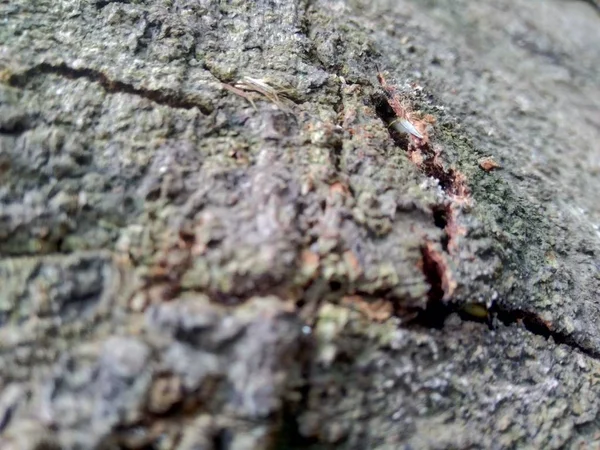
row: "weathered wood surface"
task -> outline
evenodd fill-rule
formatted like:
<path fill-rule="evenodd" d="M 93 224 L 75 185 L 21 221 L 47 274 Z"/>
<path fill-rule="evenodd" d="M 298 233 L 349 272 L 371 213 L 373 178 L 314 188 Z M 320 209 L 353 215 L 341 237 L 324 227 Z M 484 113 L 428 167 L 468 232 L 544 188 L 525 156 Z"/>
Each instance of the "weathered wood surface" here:
<path fill-rule="evenodd" d="M 595 1 L 355 1 L 13 0 L 0 3 L 0 443 L 1 449 L 197 449 L 596 448 L 600 434 L 600 295 L 600 15 Z M 404 136 L 394 130 L 394 94 L 409 111 L 409 119 L 427 139 Z"/>

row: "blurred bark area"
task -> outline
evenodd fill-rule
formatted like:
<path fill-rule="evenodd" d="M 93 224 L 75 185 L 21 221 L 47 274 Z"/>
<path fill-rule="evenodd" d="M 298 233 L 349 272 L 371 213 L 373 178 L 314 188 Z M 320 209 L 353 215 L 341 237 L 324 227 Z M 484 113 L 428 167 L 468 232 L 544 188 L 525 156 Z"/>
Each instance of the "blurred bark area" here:
<path fill-rule="evenodd" d="M 201 450 L 318 449 L 597 448 L 600 437 L 600 201 L 600 18 L 597 1 L 462 0 L 232 1 L 164 0 L 18 0 L 0 3 L 0 441 L 1 449 L 172 449 Z"/>

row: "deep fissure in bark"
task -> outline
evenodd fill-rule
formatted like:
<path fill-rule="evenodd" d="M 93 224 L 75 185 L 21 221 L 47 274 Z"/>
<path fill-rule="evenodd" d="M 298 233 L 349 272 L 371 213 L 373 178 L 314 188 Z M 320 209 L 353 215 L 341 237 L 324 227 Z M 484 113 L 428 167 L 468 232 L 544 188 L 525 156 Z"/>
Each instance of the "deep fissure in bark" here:
<path fill-rule="evenodd" d="M 444 268 L 435 260 L 427 249 L 427 247 L 423 247 L 421 250 L 423 265 L 422 270 L 427 282 L 430 286 L 427 305 L 425 309 L 418 312 L 412 322 L 429 328 L 442 329 L 446 318 L 451 312 L 450 304 L 444 301 L 445 291 L 444 292 L 443 272 Z"/>
<path fill-rule="evenodd" d="M 439 156 L 433 149 L 429 143 L 425 141 L 413 142 L 408 134 L 400 133 L 393 125 L 398 117 L 389 102 L 388 97 L 382 94 L 375 94 L 371 100 L 375 108 L 376 113 L 386 126 L 389 134 L 396 146 L 402 149 L 409 154 L 418 150 L 422 153 L 422 162 L 416 165 L 422 173 L 437 180 L 441 188 L 450 195 L 463 196 L 467 193 L 463 177 L 459 172 L 452 168 L 446 169 L 440 161 Z"/>
<path fill-rule="evenodd" d="M 446 318 L 456 312 L 463 320 L 481 322 L 485 322 L 493 329 L 499 321 L 506 326 L 519 324 L 533 334 L 541 336 L 547 339 L 552 338 L 556 343 L 567 345 L 595 358 L 600 358 L 600 353 L 575 342 L 571 336 L 555 330 L 535 313 L 517 309 L 507 309 L 495 302 L 489 309 L 477 304 L 459 304 L 448 298 L 444 284 L 445 269 L 427 250 L 428 246 L 422 246 L 423 273 L 430 286 L 426 308 L 419 310 L 409 322 L 408 326 L 420 326 L 437 329 L 443 328 Z M 454 169 L 446 169 L 438 159 L 438 156 L 427 142 L 420 142 L 418 148 L 425 156 L 420 164 L 416 164 L 422 173 L 437 180 L 440 186 L 450 197 L 451 203 L 457 197 L 463 197 L 468 194 L 463 175 Z M 387 97 L 382 93 L 377 93 L 370 98 L 377 114 L 385 125 L 395 145 L 410 154 L 416 148 L 409 135 L 400 133 L 391 125 L 398 118 Z M 445 235 L 439 240 L 444 252 L 447 255 L 451 237 L 449 227 L 452 216 L 452 204 L 440 204 L 432 207 L 433 222 L 436 227 L 445 230 Z"/>

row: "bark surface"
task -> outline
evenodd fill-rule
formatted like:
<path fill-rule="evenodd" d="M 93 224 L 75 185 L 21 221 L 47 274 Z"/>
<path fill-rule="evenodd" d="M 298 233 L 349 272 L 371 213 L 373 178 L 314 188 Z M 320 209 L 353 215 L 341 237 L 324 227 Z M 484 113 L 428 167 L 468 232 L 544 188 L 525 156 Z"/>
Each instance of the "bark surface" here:
<path fill-rule="evenodd" d="M 596 448 L 600 437 L 600 64 L 600 8 L 597 0 L 373 1 L 15 0 L 0 2 L 0 441 L 1 449 L 182 449 L 225 450 L 294 449 Z M 404 113 L 422 139 L 402 132 L 397 112 Z"/>

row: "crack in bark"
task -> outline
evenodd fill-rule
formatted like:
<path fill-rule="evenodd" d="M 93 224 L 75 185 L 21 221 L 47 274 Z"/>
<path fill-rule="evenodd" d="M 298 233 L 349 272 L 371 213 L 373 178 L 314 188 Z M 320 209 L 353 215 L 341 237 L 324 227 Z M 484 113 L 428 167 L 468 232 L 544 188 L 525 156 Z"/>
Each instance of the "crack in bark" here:
<path fill-rule="evenodd" d="M 95 6 L 97 10 L 100 10 L 112 3 L 121 4 L 129 4 L 131 0 L 96 0 Z"/>
<path fill-rule="evenodd" d="M 422 271 L 430 287 L 426 308 L 408 312 L 413 314 L 406 325 L 438 329 L 442 329 L 448 316 L 456 312 L 463 320 L 487 323 L 491 330 L 500 322 L 507 326 L 519 324 L 531 333 L 548 339 L 552 338 L 556 344 L 564 344 L 594 359 L 600 359 L 600 350 L 583 345 L 575 340 L 572 335 L 553 329 L 552 324 L 545 321 L 536 313 L 520 309 L 513 309 L 494 303 L 488 308 L 482 304 L 474 303 L 460 304 L 452 301 L 449 294 L 452 290 L 448 283 L 449 270 L 442 261 L 433 254 L 428 242 L 422 249 Z M 422 173 L 437 180 L 450 199 L 450 203 L 437 205 L 432 208 L 433 221 L 436 227 L 446 230 L 446 236 L 439 240 L 445 254 L 449 254 L 453 247 L 453 238 L 456 233 L 455 212 L 452 207 L 456 198 L 465 197 L 469 192 L 461 173 L 453 169 L 445 169 L 439 161 L 428 142 L 420 143 L 420 149 L 424 151 L 426 159 L 420 164 L 416 164 Z M 386 96 L 376 94 L 372 99 L 377 114 L 386 126 L 393 142 L 408 153 L 413 145 L 411 138 L 400 134 L 391 125 L 397 117 Z"/>
<path fill-rule="evenodd" d="M 107 75 L 98 70 L 87 68 L 76 69 L 71 67 L 64 63 L 56 64 L 42 63 L 20 73 L 11 75 L 8 80 L 8 84 L 13 87 L 22 88 L 26 87 L 32 79 L 41 75 L 53 74 L 70 80 L 83 79 L 97 83 L 107 92 L 112 94 L 119 93 L 129 94 L 147 99 L 155 103 L 178 109 L 187 109 L 198 108 L 205 116 L 212 112 L 210 108 L 197 102 L 185 97 L 185 95 L 171 89 L 149 89 L 136 87 L 131 84 L 109 78 Z"/>
<path fill-rule="evenodd" d="M 386 126 L 391 138 L 398 147 L 405 150 L 410 155 L 414 151 L 423 152 L 421 163 L 415 163 L 422 173 L 437 180 L 441 188 L 450 195 L 458 197 L 464 197 L 468 195 L 468 190 L 464 182 L 464 176 L 459 172 L 452 168 L 447 169 L 443 167 L 438 155 L 427 141 L 422 141 L 417 144 L 413 143 L 408 136 L 403 135 L 397 131 L 393 125 L 398 118 L 385 96 L 375 95 L 372 100 L 377 114 Z"/>
<path fill-rule="evenodd" d="M 445 321 L 451 314 L 457 314 L 465 321 L 486 323 L 491 330 L 496 329 L 499 323 L 507 326 L 516 325 L 521 326 L 531 333 L 542 337 L 547 340 L 551 338 L 558 345 L 563 344 L 580 352 L 591 358 L 600 360 L 600 350 L 583 345 L 575 340 L 572 335 L 553 329 L 552 324 L 545 321 L 536 313 L 520 309 L 512 309 L 495 303 L 487 310 L 484 305 L 475 303 L 469 304 L 459 304 L 452 302 L 444 302 L 434 297 L 434 301 L 430 301 L 426 309 L 418 311 L 416 315 L 407 325 L 411 327 L 422 327 L 438 329 L 443 329 Z M 476 307 L 478 311 L 485 311 L 485 315 L 473 312 Z"/>

